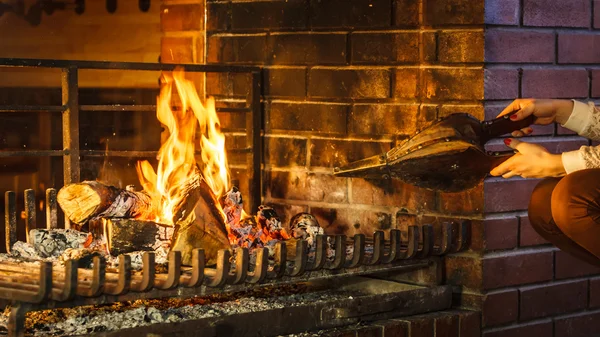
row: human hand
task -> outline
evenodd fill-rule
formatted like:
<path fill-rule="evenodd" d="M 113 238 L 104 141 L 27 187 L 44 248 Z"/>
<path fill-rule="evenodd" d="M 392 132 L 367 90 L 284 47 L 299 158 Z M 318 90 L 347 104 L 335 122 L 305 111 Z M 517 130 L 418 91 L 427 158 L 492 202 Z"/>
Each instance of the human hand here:
<path fill-rule="evenodd" d="M 523 142 L 515 139 L 507 138 L 505 144 L 519 152 L 492 170 L 490 174 L 494 176 L 501 176 L 504 178 L 510 178 L 516 176 L 520 176 L 524 178 L 533 178 L 560 177 L 566 174 L 562 161 L 561 155 L 557 154 L 551 154 L 547 149 L 540 145 Z"/>
<path fill-rule="evenodd" d="M 516 111 L 516 113 L 511 116 L 511 121 L 518 121 L 526 118 L 531 115 L 536 116 L 534 124 L 545 125 L 555 122 L 563 124 L 568 120 L 573 109 L 573 102 L 569 100 L 562 100 L 544 99 L 540 100 L 536 99 L 516 99 L 497 116 L 499 117 Z M 519 137 L 530 134 L 534 131 L 530 127 L 512 132 L 512 137 Z"/>

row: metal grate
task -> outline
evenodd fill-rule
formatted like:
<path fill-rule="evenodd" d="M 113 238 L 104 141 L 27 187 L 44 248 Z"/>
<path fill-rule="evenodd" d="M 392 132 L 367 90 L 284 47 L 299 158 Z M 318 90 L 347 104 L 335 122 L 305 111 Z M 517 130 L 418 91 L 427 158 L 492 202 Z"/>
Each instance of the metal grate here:
<path fill-rule="evenodd" d="M 0 112 L 18 112 L 22 111 L 35 112 L 62 112 L 62 128 L 63 150 L 34 150 L 0 151 L 0 157 L 32 156 L 37 157 L 63 157 L 64 185 L 80 181 L 80 155 L 99 156 L 109 156 L 139 158 L 146 158 L 156 156 L 157 151 L 111 151 L 81 150 L 79 142 L 79 115 L 81 111 L 156 111 L 156 105 L 80 105 L 78 94 L 79 86 L 78 71 L 83 69 L 90 70 L 165 71 L 171 71 L 180 66 L 187 72 L 222 73 L 245 73 L 250 75 L 251 86 L 246 98 L 245 106 L 241 108 L 217 108 L 217 112 L 242 113 L 247 113 L 246 124 L 246 147 L 241 149 L 235 149 L 230 152 L 242 153 L 247 156 L 246 166 L 249 190 L 248 195 L 250 210 L 256 211 L 261 202 L 262 174 L 261 170 L 262 158 L 262 139 L 261 80 L 262 67 L 186 64 L 138 63 L 124 62 L 79 61 L 64 60 L 0 58 L 0 68 L 13 67 L 42 68 L 61 68 L 62 106 L 6 105 L 0 107 Z M 66 220 L 65 228 L 70 228 L 70 223 Z"/>

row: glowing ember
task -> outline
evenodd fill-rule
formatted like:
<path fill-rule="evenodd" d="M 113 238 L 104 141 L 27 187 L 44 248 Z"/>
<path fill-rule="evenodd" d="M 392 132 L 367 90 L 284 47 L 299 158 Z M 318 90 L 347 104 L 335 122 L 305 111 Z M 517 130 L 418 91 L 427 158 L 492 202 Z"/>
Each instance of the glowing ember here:
<path fill-rule="evenodd" d="M 169 133 L 168 137 L 159 150 L 157 172 L 148 161 L 138 162 L 137 169 L 139 179 L 146 192 L 151 196 L 156 216 L 155 221 L 169 225 L 174 225 L 175 208 L 182 202 L 186 196 L 184 187 L 186 182 L 190 181 L 196 174 L 198 166 L 204 179 L 216 197 L 220 197 L 228 190 L 230 182 L 225 151 L 225 137 L 220 130 L 220 125 L 213 98 L 208 99 L 204 105 L 201 101 L 193 83 L 185 78 L 182 70 L 175 70 L 172 75 L 163 75 L 164 83 L 157 100 L 157 118 L 167 129 Z M 172 108 L 173 88 L 175 88 L 179 101 L 178 108 Z M 200 151 L 202 160 L 197 163 L 195 156 L 196 150 Z M 218 205 L 220 212 L 224 214 L 222 208 Z"/>

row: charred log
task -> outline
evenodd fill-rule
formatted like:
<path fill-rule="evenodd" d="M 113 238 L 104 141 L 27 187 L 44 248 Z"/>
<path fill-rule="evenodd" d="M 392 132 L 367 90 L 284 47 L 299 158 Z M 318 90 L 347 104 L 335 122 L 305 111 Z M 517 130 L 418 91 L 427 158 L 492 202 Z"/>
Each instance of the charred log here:
<path fill-rule="evenodd" d="M 170 237 L 169 232 L 172 228 L 150 221 L 131 219 L 113 219 L 104 218 L 90 222 L 90 230 L 93 234 L 95 238 L 104 238 L 109 253 L 113 256 L 138 251 L 154 251 L 162 246 L 169 246 Z"/>
<path fill-rule="evenodd" d="M 80 183 L 70 184 L 60 189 L 56 199 L 67 217 L 74 223 L 81 224 L 95 218 L 131 218 L 146 219 L 150 217 L 153 210 L 150 196 L 144 192 L 137 192 L 130 189 L 126 190 L 104 184 L 98 181 L 85 181 Z"/>

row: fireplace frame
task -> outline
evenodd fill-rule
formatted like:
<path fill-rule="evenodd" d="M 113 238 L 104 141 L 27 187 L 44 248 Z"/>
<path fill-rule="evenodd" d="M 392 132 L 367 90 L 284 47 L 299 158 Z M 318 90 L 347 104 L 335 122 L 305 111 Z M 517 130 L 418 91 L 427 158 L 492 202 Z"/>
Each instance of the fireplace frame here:
<path fill-rule="evenodd" d="M 64 184 L 80 182 L 80 156 L 104 156 L 138 158 L 156 157 L 157 151 L 113 151 L 81 150 L 79 142 L 79 112 L 93 111 L 151 112 L 156 110 L 156 105 L 79 105 L 79 85 L 78 70 L 162 71 L 170 71 L 181 67 L 185 72 L 206 73 L 240 73 L 249 75 L 251 83 L 244 107 L 218 107 L 216 112 L 247 113 L 246 124 L 246 148 L 228 150 L 228 153 L 241 153 L 247 155 L 246 166 L 248 178 L 248 204 L 250 210 L 256 210 L 261 203 L 263 175 L 262 171 L 263 153 L 262 144 L 263 114 L 261 109 L 262 81 L 262 67 L 252 66 L 213 65 L 197 64 L 174 64 L 95 61 L 5 58 L 0 58 L 0 68 L 61 68 L 62 105 L 37 106 L 33 105 L 0 105 L 0 112 L 62 112 L 62 130 L 63 150 L 20 150 L 0 151 L 0 157 L 32 156 L 37 157 L 63 157 L 63 168 Z M 69 220 L 65 219 L 65 228 L 70 228 Z"/>

